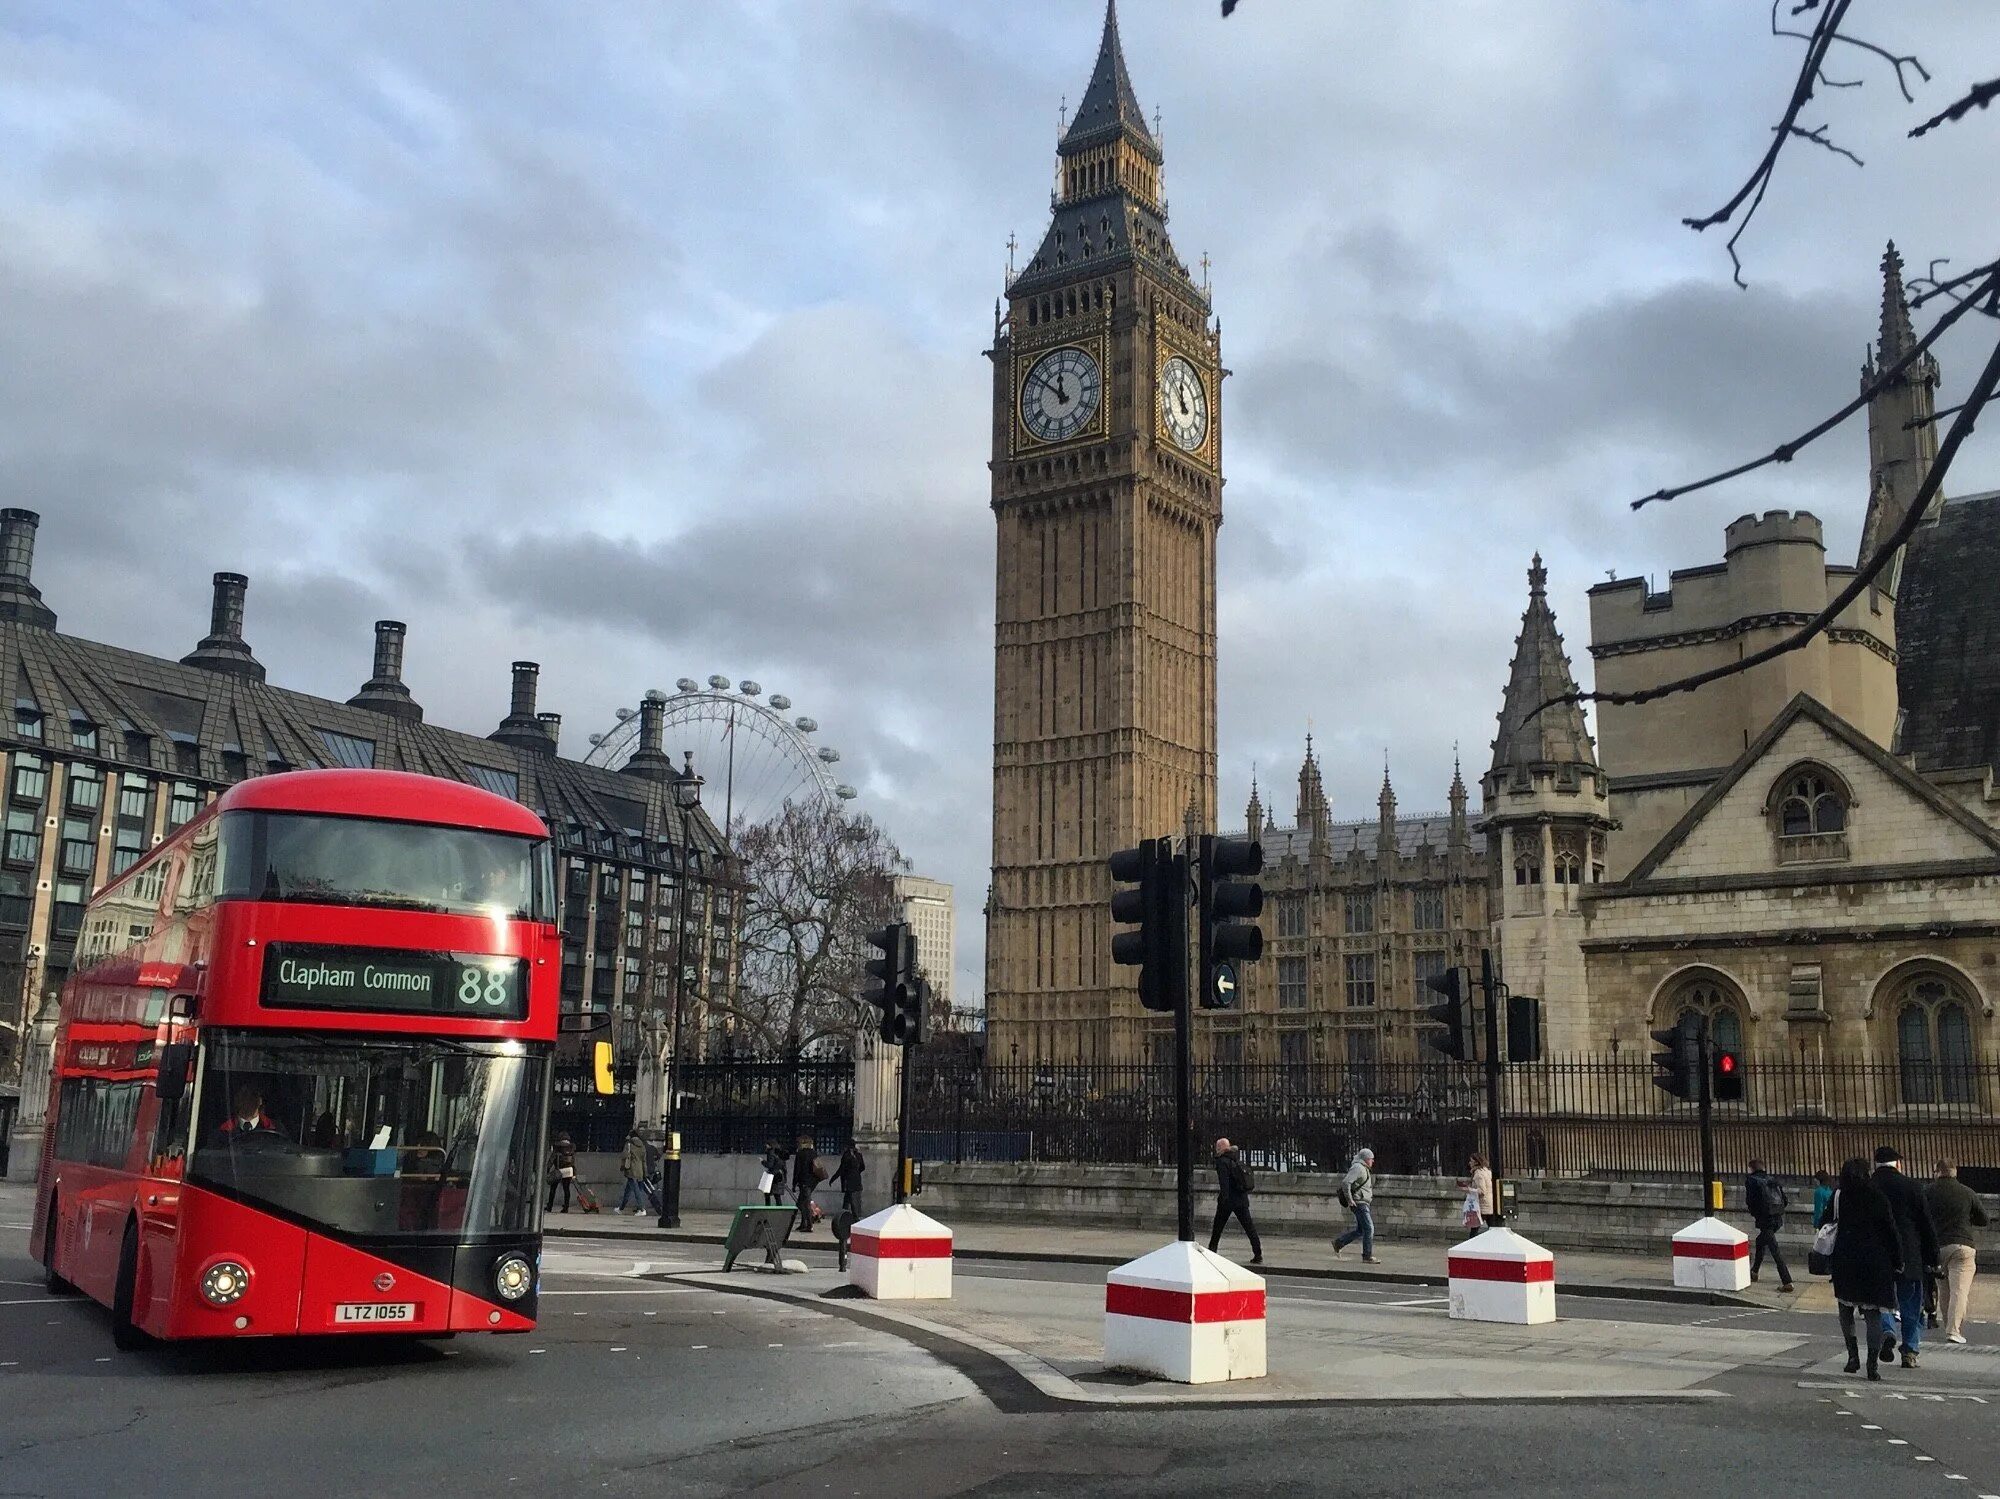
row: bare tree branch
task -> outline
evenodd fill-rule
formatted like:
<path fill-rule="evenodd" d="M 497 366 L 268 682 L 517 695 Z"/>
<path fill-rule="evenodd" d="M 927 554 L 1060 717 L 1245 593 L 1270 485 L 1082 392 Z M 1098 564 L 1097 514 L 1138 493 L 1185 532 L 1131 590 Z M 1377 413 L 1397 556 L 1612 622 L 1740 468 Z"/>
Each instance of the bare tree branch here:
<path fill-rule="evenodd" d="M 1833 39 L 1873 54 L 1889 62 L 1894 68 L 1897 80 L 1906 102 L 1915 102 L 1904 72 L 1906 67 L 1912 69 L 1924 83 L 1931 81 L 1931 76 L 1916 56 L 1895 54 L 1873 42 L 1839 33 Z M 1781 28 L 1778 24 L 1777 13 L 1781 0 L 1773 0 L 1771 26 L 1772 35 L 1810 41 L 1809 34 Z M 1850 83 L 1827 80 L 1822 73 L 1819 80 L 1831 87 L 1859 86 L 1860 79 Z M 1798 5 L 1791 13 L 1796 15 L 1817 6 Z"/>
<path fill-rule="evenodd" d="M 1781 641 L 1733 662 L 1635 692 L 1578 692 L 1560 695 L 1538 705 L 1530 719 L 1545 709 L 1565 702 L 1596 702 L 1617 705 L 1636 705 L 1697 688 L 1721 678 L 1734 675 L 1803 647 L 1838 617 L 1879 575 L 1920 526 L 1959 449 L 2000 384 L 2000 342 L 1996 346 L 1941 443 L 1938 453 L 1901 522 L 1842 590 L 1818 615 Z"/>
<path fill-rule="evenodd" d="M 1794 136 L 1820 145 L 1829 151 L 1850 160 L 1858 167 L 1866 165 L 1862 159 L 1851 150 L 1833 143 L 1826 135 L 1828 127 L 1824 125 L 1809 131 L 1794 124 L 1789 131 Z"/>
<path fill-rule="evenodd" d="M 1685 485 L 1664 488 L 1630 503 L 1635 510 L 1655 501 L 1667 501 L 1714 486 L 1771 464 L 1790 462 L 1798 452 L 1858 412 L 1924 354 L 1953 323 L 1973 308 L 1978 298 L 1978 293 L 1964 300 L 1942 316 L 1932 330 L 1894 363 L 1884 366 L 1858 396 L 1800 436 L 1775 448 L 1771 453 Z M 2000 261 L 1982 268 L 1988 279 L 1979 292 L 2000 294 Z"/>
<path fill-rule="evenodd" d="M 1685 225 L 1698 232 L 1732 220 L 1738 209 L 1748 205 L 1726 244 L 1732 264 L 1732 278 L 1739 287 L 1746 288 L 1735 246 L 1762 203 L 1782 148 L 1796 130 L 1798 117 L 1806 103 L 1811 99 L 1827 53 L 1853 0 L 1830 0 L 1807 40 L 1806 54 L 1787 105 L 1763 157 L 1737 192 L 1719 209 L 1704 217 L 1683 219 Z"/>
<path fill-rule="evenodd" d="M 1939 125 L 1956 122 L 1975 108 L 1984 110 L 2000 95 L 2000 79 L 1993 79 L 1975 86 L 1965 95 L 1941 112 L 1909 132 L 1911 137 L 1920 137 Z"/>

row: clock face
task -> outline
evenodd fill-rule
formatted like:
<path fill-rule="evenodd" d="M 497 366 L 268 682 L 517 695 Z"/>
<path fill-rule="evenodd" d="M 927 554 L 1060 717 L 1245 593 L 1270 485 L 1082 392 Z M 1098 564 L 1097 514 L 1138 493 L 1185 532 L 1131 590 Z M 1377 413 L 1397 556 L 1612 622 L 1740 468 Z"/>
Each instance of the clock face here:
<path fill-rule="evenodd" d="M 1186 451 L 1195 452 L 1202 446 L 1208 427 L 1208 410 L 1205 389 L 1194 367 L 1184 358 L 1177 355 L 1166 360 L 1160 374 L 1160 397 L 1162 426 L 1175 443 Z"/>
<path fill-rule="evenodd" d="M 1021 418 L 1028 431 L 1040 441 L 1054 442 L 1076 437 L 1086 428 L 1098 410 L 1102 393 L 1101 374 L 1096 360 L 1081 348 L 1065 347 L 1050 352 L 1034 363 L 1022 385 L 1021 396 Z"/>

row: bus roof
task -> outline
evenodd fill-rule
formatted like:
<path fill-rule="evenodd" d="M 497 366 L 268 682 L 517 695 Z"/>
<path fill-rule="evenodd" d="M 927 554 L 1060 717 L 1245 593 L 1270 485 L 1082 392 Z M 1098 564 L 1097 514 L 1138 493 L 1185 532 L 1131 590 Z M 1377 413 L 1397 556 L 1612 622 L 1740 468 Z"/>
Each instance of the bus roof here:
<path fill-rule="evenodd" d="M 311 769 L 261 776 L 237 784 L 220 793 L 215 811 L 257 810 L 326 814 L 467 827 L 540 838 L 549 837 L 547 827 L 533 811 L 506 797 L 457 781 L 399 771 L 364 769 Z"/>

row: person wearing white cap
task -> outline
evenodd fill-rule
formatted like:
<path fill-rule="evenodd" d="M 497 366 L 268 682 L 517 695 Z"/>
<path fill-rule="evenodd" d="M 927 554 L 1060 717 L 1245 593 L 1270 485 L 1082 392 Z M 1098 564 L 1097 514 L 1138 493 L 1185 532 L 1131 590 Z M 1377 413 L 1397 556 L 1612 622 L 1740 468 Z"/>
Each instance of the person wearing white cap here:
<path fill-rule="evenodd" d="M 1355 1219 L 1353 1228 L 1332 1241 L 1337 1256 L 1351 1243 L 1358 1239 L 1362 1246 L 1363 1263 L 1376 1263 L 1372 1209 L 1374 1151 L 1363 1147 L 1356 1154 L 1338 1190 L 1339 1201 L 1351 1210 Z"/>

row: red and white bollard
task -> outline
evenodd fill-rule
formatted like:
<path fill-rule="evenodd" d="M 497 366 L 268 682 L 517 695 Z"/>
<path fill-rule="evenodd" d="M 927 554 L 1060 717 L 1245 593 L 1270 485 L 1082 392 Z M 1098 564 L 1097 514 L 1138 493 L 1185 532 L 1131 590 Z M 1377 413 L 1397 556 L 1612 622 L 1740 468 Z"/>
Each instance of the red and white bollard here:
<path fill-rule="evenodd" d="M 848 1282 L 874 1299 L 950 1299 L 952 1292 L 952 1233 L 948 1228 L 904 1203 L 878 1212 L 854 1224 L 850 1232 Z"/>
<path fill-rule="evenodd" d="M 1190 1385 L 1266 1376 L 1265 1279 L 1191 1242 L 1176 1242 L 1108 1272 L 1105 1308 L 1105 1361 L 1107 1368 L 1131 1370 Z"/>
<path fill-rule="evenodd" d="M 1672 1235 L 1673 1284 L 1678 1287 L 1739 1292 L 1750 1286 L 1750 1237 L 1714 1216 L 1705 1216 Z"/>
<path fill-rule="evenodd" d="M 1546 1323 L 1555 1321 L 1553 1253 L 1505 1227 L 1492 1229 L 1452 1248 L 1448 1254 L 1449 1318 L 1524 1324 Z"/>

